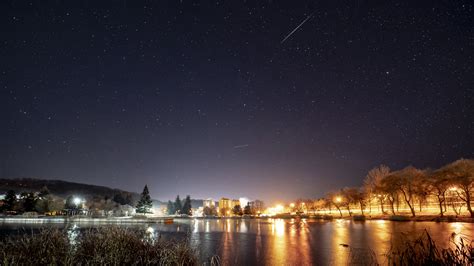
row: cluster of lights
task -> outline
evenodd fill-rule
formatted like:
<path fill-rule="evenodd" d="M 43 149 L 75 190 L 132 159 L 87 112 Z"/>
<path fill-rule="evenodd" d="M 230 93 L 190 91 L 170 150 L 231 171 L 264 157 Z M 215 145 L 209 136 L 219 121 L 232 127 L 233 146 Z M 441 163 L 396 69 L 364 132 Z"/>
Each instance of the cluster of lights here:
<path fill-rule="evenodd" d="M 284 209 L 284 206 L 280 204 L 278 204 L 273 207 L 271 207 L 266 210 L 266 214 L 270 216 L 275 216 L 275 215 L 283 213 Z"/>

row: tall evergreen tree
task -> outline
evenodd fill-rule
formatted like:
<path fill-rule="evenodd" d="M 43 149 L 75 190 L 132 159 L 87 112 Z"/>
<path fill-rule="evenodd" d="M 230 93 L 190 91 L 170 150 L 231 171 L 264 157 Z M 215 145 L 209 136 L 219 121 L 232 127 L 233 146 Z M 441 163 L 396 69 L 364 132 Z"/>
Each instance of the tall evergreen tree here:
<path fill-rule="evenodd" d="M 35 210 L 35 206 L 37 201 L 37 197 L 31 192 L 23 192 L 22 195 L 22 203 L 23 211 L 28 212 L 36 211 Z"/>
<path fill-rule="evenodd" d="M 243 213 L 247 215 L 248 215 L 252 214 L 251 207 L 249 203 L 247 203 L 247 204 L 244 208 Z"/>
<path fill-rule="evenodd" d="M 192 211 L 191 208 L 192 208 L 191 204 L 191 200 L 189 195 L 187 195 L 184 202 L 182 209 L 182 214 L 192 215 Z"/>
<path fill-rule="evenodd" d="M 174 215 L 176 212 L 176 210 L 173 202 L 169 200 L 167 206 L 167 211 L 168 215 Z"/>
<path fill-rule="evenodd" d="M 141 195 L 141 197 L 136 206 L 136 212 L 139 213 L 152 213 L 151 210 L 153 206 L 152 202 L 147 185 L 146 184 Z"/>
<path fill-rule="evenodd" d="M 4 201 L 4 209 L 7 211 L 13 211 L 15 204 L 17 201 L 16 195 L 15 191 L 11 190 L 7 191 L 7 192 L 3 201 Z"/>
<path fill-rule="evenodd" d="M 175 211 L 179 213 L 181 213 L 182 209 L 182 205 L 179 195 L 177 195 L 174 205 L 175 207 Z"/>

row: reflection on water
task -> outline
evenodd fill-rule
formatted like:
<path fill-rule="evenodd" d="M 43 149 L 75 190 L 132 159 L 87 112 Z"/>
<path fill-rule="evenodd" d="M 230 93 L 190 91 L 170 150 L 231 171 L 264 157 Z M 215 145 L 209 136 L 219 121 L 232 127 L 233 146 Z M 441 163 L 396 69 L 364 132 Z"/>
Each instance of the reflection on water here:
<path fill-rule="evenodd" d="M 189 234 L 191 243 L 196 246 L 203 261 L 216 253 L 224 265 L 229 264 L 247 265 L 254 264 L 279 265 L 283 264 L 300 265 L 321 264 L 344 265 L 348 262 L 366 264 L 372 250 L 380 264 L 386 262 L 384 255 L 392 246 L 402 245 L 404 239 L 415 238 L 426 230 L 441 248 L 449 247 L 451 238 L 458 242 L 461 238 L 473 240 L 474 224 L 466 223 L 401 222 L 377 221 L 356 222 L 348 220 L 339 220 L 329 221 L 306 219 L 177 219 L 174 224 L 164 224 L 158 223 L 121 225 L 144 230 L 147 240 L 154 241 L 160 236 L 166 238 L 182 238 Z M 93 227 L 108 226 L 103 223 L 97 224 L 80 222 L 71 224 L 31 223 L 10 223 L 0 223 L 0 236 L 11 233 L 30 232 L 45 227 L 52 227 L 65 228 L 70 242 L 75 244 L 82 229 Z"/>
<path fill-rule="evenodd" d="M 350 221 L 338 219 L 334 222 L 333 233 L 331 239 L 332 254 L 334 254 L 332 262 L 337 265 L 343 265 L 347 263 L 348 252 L 350 243 L 349 245 L 348 224 Z"/>
<path fill-rule="evenodd" d="M 80 231 L 79 230 L 79 226 L 78 228 L 77 224 L 73 224 L 73 225 L 68 227 L 67 230 L 67 236 L 70 244 L 74 246 L 75 245 L 76 245 Z"/>
<path fill-rule="evenodd" d="M 384 258 L 384 256 L 387 252 L 391 246 L 392 232 L 388 227 L 392 222 L 383 220 L 376 220 L 378 221 L 373 221 L 373 233 L 369 234 L 370 240 L 368 241 L 377 241 L 378 245 L 374 245 L 373 251 L 374 251 L 376 256 L 380 258 Z"/>
<path fill-rule="evenodd" d="M 285 254 L 290 251 L 291 245 L 286 246 L 286 237 L 285 230 L 286 224 L 284 220 L 280 219 L 272 219 L 271 222 L 271 230 L 273 237 L 271 237 L 269 242 L 267 254 L 270 256 L 269 260 L 272 261 L 272 264 L 277 265 L 275 264 L 281 265 L 285 263 Z"/>

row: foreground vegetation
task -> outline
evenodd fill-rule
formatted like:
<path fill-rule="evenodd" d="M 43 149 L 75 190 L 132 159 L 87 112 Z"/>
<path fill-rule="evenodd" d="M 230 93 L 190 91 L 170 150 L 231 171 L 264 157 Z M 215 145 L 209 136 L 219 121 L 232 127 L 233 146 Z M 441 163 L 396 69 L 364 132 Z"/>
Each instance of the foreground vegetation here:
<path fill-rule="evenodd" d="M 0 241 L 0 265 L 6 265 L 101 265 L 195 265 L 199 263 L 197 251 L 191 247 L 188 240 L 176 241 L 150 237 L 152 233 L 117 227 L 108 227 L 89 230 L 72 237 L 70 232 L 55 229 L 44 230 L 37 234 L 29 234 L 8 237 Z"/>
<path fill-rule="evenodd" d="M 427 231 L 423 235 L 414 240 L 410 240 L 406 239 L 403 244 L 396 248 L 392 248 L 386 255 L 388 265 L 474 265 L 474 255 L 473 242 L 462 238 L 457 243 L 454 239 L 455 234 L 451 240 L 453 247 L 444 249 L 439 248 L 431 237 Z"/>

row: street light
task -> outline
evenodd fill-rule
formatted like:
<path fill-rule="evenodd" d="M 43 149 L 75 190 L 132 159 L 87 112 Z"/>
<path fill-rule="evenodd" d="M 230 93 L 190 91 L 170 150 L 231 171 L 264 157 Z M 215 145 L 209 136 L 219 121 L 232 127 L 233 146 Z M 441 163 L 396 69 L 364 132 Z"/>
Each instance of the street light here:
<path fill-rule="evenodd" d="M 78 197 L 74 197 L 73 200 L 73 202 L 76 206 L 77 207 L 80 205 L 82 200 Z"/>
<path fill-rule="evenodd" d="M 342 201 L 341 197 L 336 197 L 335 201 L 336 199 L 336 202 L 341 202 Z"/>

